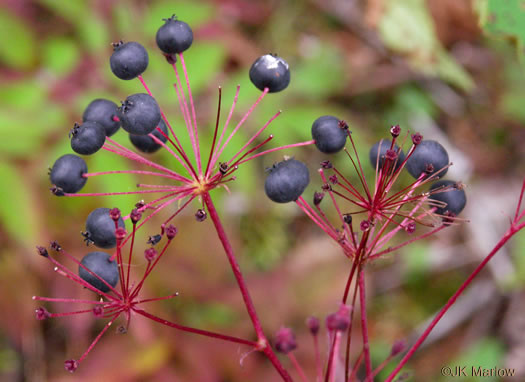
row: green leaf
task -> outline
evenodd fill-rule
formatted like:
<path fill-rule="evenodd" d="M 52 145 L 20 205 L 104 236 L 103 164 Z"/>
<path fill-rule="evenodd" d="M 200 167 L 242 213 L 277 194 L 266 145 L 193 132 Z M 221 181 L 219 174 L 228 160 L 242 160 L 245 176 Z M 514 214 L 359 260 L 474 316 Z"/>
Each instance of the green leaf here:
<path fill-rule="evenodd" d="M 66 76 L 70 71 L 74 69 L 78 62 L 79 58 L 79 52 L 75 43 L 71 39 L 63 37 L 53 37 L 43 42 L 42 47 L 43 50 L 42 55 L 42 65 L 47 69 L 52 71 L 55 75 Z"/>
<path fill-rule="evenodd" d="M 31 68 L 35 62 L 36 56 L 36 44 L 30 28 L 24 24 L 21 20 L 8 12 L 0 9 L 0 36 L 3 37 L 0 46 L 0 61 L 9 67 L 20 70 L 26 70 Z"/>
<path fill-rule="evenodd" d="M 512 41 L 515 45 L 520 56 L 524 55 L 522 49 L 525 37 L 525 6 L 523 0 L 486 0 L 478 3 L 478 11 L 480 15 L 480 22 L 484 30 L 493 36 L 506 38 Z"/>
<path fill-rule="evenodd" d="M 391 0 L 385 4 L 385 10 L 378 27 L 380 35 L 386 46 L 395 52 L 403 56 L 413 69 L 430 76 L 436 76 L 466 91 L 472 90 L 473 82 L 469 74 L 448 54 L 439 41 L 436 35 L 432 18 L 424 0 Z"/>
<path fill-rule="evenodd" d="M 22 170 L 12 165 L 5 161 L 0 161 L 0 177 L 4 186 L 0 188 L 0 198 L 3 202 L 2 208 L 0 208 L 0 221 L 10 236 L 14 237 L 18 241 L 25 247 L 34 247 L 31 241 L 37 238 L 39 230 L 37 222 L 33 215 L 37 208 L 30 192 L 31 188 L 25 181 Z"/>
<path fill-rule="evenodd" d="M 87 17 L 86 16 L 89 12 L 88 4 L 87 0 L 76 0 L 72 1 L 54 0 L 38 0 L 41 4 L 62 17 L 67 20 L 74 25 L 80 20 Z"/>

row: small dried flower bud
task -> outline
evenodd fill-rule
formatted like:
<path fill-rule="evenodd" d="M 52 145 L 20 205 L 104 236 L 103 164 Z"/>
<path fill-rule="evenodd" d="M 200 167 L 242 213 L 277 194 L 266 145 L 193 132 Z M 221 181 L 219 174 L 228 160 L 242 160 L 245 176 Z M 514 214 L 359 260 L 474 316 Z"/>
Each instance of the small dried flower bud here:
<path fill-rule="evenodd" d="M 329 330 L 334 331 L 345 331 L 348 327 L 350 323 L 350 308 L 342 303 L 338 311 L 334 313 L 327 316 L 326 321 L 326 325 Z"/>
<path fill-rule="evenodd" d="M 149 236 L 149 238 L 147 242 L 147 244 L 156 245 L 161 240 L 162 236 L 159 234 L 153 236 Z"/>
<path fill-rule="evenodd" d="M 342 129 L 347 130 L 349 127 L 345 120 L 340 120 L 338 124 L 338 126 Z"/>
<path fill-rule="evenodd" d="M 325 169 L 329 169 L 333 168 L 333 167 L 332 163 L 328 160 L 327 160 L 320 162 L 321 168 Z"/>
<path fill-rule="evenodd" d="M 430 174 L 432 174 L 434 171 L 434 165 L 432 163 L 428 163 L 426 166 L 425 171 L 425 173 Z"/>
<path fill-rule="evenodd" d="M 118 221 L 121 216 L 121 213 L 119 209 L 117 208 L 112 208 L 109 213 L 112 220 L 117 221 Z"/>
<path fill-rule="evenodd" d="M 141 209 L 146 205 L 144 200 L 141 200 L 135 204 L 135 206 L 137 209 Z"/>
<path fill-rule="evenodd" d="M 334 175 L 336 174 L 332 175 L 329 177 L 329 181 L 333 184 L 337 184 L 338 183 L 338 179 L 336 175 Z"/>
<path fill-rule="evenodd" d="M 393 138 L 397 138 L 400 135 L 401 129 L 399 125 L 393 125 L 390 130 L 390 132 Z"/>
<path fill-rule="evenodd" d="M 127 233 L 125 229 L 121 227 L 118 227 L 115 231 L 115 236 L 117 240 L 123 240 L 125 237 Z"/>
<path fill-rule="evenodd" d="M 111 44 L 114 50 L 115 49 L 119 47 L 125 43 L 121 40 L 120 40 L 116 42 L 112 42 Z"/>
<path fill-rule="evenodd" d="M 61 188 L 57 186 L 54 186 L 50 188 L 51 193 L 55 195 L 56 196 L 64 196 L 65 194 L 62 188 Z"/>
<path fill-rule="evenodd" d="M 420 144 L 423 139 L 423 136 L 419 133 L 414 133 L 416 134 L 412 134 L 411 136 L 413 144 L 417 146 L 419 144 Z"/>
<path fill-rule="evenodd" d="M 142 215 L 138 210 L 137 208 L 136 208 L 132 210 L 130 214 L 130 218 L 133 224 L 135 224 L 141 219 Z"/>
<path fill-rule="evenodd" d="M 145 250 L 144 255 L 147 261 L 151 262 L 152 261 L 155 259 L 158 253 L 157 252 L 154 248 L 149 248 Z"/>
<path fill-rule="evenodd" d="M 322 190 L 326 192 L 331 191 L 332 191 L 332 188 L 330 184 L 329 184 L 326 183 L 322 185 Z"/>
<path fill-rule="evenodd" d="M 72 373 L 75 372 L 78 367 L 78 361 L 72 359 L 70 360 L 66 360 L 64 363 L 65 370 L 66 370 Z"/>
<path fill-rule="evenodd" d="M 319 332 L 320 326 L 320 322 L 318 318 L 312 316 L 307 318 L 306 323 L 311 333 L 311 334 L 315 336 Z"/>
<path fill-rule="evenodd" d="M 168 240 L 172 240 L 176 235 L 177 233 L 177 229 L 175 226 L 171 225 L 169 225 L 166 229 L 165 227 L 166 238 L 167 236 Z"/>
<path fill-rule="evenodd" d="M 290 328 L 281 327 L 276 334 L 275 341 L 275 347 L 277 351 L 286 354 L 292 351 L 297 348 L 297 343 L 294 334 Z"/>
<path fill-rule="evenodd" d="M 203 221 L 207 218 L 207 214 L 205 210 L 203 209 L 198 209 L 196 213 L 195 212 L 195 217 L 198 222 L 202 222 Z"/>
<path fill-rule="evenodd" d="M 389 160 L 394 161 L 397 159 L 398 155 L 396 151 L 394 150 L 388 149 L 385 154 L 385 158 Z"/>
<path fill-rule="evenodd" d="M 323 199 L 325 194 L 321 192 L 314 192 L 313 202 L 316 206 L 320 204 Z"/>
<path fill-rule="evenodd" d="M 406 232 L 410 234 L 414 233 L 416 229 L 416 225 L 415 222 L 410 222 L 406 225 L 405 230 Z"/>
<path fill-rule="evenodd" d="M 370 222 L 367 220 L 363 220 L 362 222 L 361 220 L 360 227 L 361 231 L 368 231 L 370 228 Z"/>
<path fill-rule="evenodd" d="M 42 307 L 40 307 L 35 310 L 35 316 L 37 320 L 44 320 L 50 317 L 51 316 L 49 312 L 44 308 Z"/>
<path fill-rule="evenodd" d="M 92 309 L 93 315 L 97 318 L 102 318 L 104 315 L 104 309 L 102 305 L 97 305 Z"/>
<path fill-rule="evenodd" d="M 57 252 L 62 250 L 61 246 L 60 245 L 57 241 L 52 241 L 50 244 L 50 248 L 55 251 L 57 251 Z"/>
<path fill-rule="evenodd" d="M 223 162 L 222 161 L 219 165 L 219 170 L 222 175 L 225 175 L 227 172 L 229 168 L 228 164 Z"/>
<path fill-rule="evenodd" d="M 122 325 L 118 326 L 120 327 L 117 327 L 116 333 L 119 334 L 127 334 L 128 331 L 126 327 Z"/>
<path fill-rule="evenodd" d="M 343 215 L 343 219 L 346 224 L 351 225 L 352 223 L 352 215 L 348 213 Z"/>
<path fill-rule="evenodd" d="M 391 356 L 395 356 L 403 351 L 406 347 L 406 341 L 404 340 L 397 340 L 393 345 L 391 349 Z"/>
<path fill-rule="evenodd" d="M 46 248 L 41 246 L 36 246 L 38 254 L 42 256 L 48 258 L 46 257 L 50 257 L 49 256 L 48 252 Z"/>
<path fill-rule="evenodd" d="M 164 53 L 165 58 L 167 62 L 171 65 L 174 65 L 177 61 L 176 54 L 168 54 Z"/>

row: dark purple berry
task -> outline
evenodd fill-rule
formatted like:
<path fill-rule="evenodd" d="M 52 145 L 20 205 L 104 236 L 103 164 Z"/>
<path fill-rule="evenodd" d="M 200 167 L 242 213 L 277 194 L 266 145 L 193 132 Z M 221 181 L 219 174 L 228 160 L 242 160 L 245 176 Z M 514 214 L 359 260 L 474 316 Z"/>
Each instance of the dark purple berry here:
<path fill-rule="evenodd" d="M 117 116 L 117 104 L 107 99 L 95 99 L 87 106 L 83 114 L 83 121 L 93 121 L 98 123 L 104 127 L 105 135 L 109 137 L 116 133 L 120 126 L 120 121 Z"/>
<path fill-rule="evenodd" d="M 162 147 L 159 143 L 155 142 L 153 138 L 148 135 L 141 135 L 129 134 L 130 140 L 135 147 L 139 150 L 145 153 L 153 153 Z M 168 134 L 168 129 L 163 119 L 157 127 L 161 129 L 164 134 L 160 133 L 156 127 L 151 134 L 158 138 L 161 142 L 166 143 Z"/>
<path fill-rule="evenodd" d="M 104 252 L 94 251 L 96 252 L 91 252 L 84 256 L 80 263 L 85 267 L 79 266 L 79 276 L 85 281 L 97 289 L 106 293 L 110 291 L 110 287 L 99 278 L 104 280 L 113 287 L 115 287 L 119 279 L 119 274 L 117 262 L 110 259 L 110 255 Z M 87 271 L 84 267 L 90 270 L 93 274 Z"/>
<path fill-rule="evenodd" d="M 447 152 L 441 144 L 433 140 L 422 140 L 415 148 L 413 152 L 408 159 L 405 166 L 409 173 L 416 179 L 423 173 L 428 177 L 442 169 L 449 164 L 449 157 Z M 439 177 L 444 176 L 449 169 L 445 169 L 439 173 Z"/>
<path fill-rule="evenodd" d="M 268 88 L 269 92 L 278 92 L 286 88 L 290 81 L 290 75 L 289 66 L 286 61 L 276 55 L 268 54 L 260 57 L 256 60 L 250 69 L 249 74 L 250 79 L 257 88 L 261 90 Z"/>
<path fill-rule="evenodd" d="M 193 34 L 192 30 L 188 24 L 182 21 L 177 20 L 175 14 L 172 17 L 164 20 L 165 24 L 158 29 L 156 36 L 156 42 L 160 50 L 167 54 L 172 54 L 181 53 L 189 48 L 193 41 Z"/>
<path fill-rule="evenodd" d="M 466 204 L 466 195 L 462 185 L 459 183 L 449 180 L 440 180 L 432 185 L 429 190 L 431 194 L 428 199 L 432 202 L 432 200 L 446 203 L 446 206 L 436 208 L 435 213 L 442 215 L 457 216 L 464 208 Z M 437 190 L 444 190 L 438 193 Z"/>
<path fill-rule="evenodd" d="M 300 161 L 293 159 L 289 159 L 276 164 L 269 170 L 269 174 L 265 182 L 265 191 L 268 197 L 273 201 L 279 203 L 285 203 L 297 200 L 301 195 L 309 183 L 309 173 L 307 167 Z"/>
<path fill-rule="evenodd" d="M 116 237 L 115 233 L 116 229 L 114 220 L 110 217 L 110 208 L 97 208 L 91 212 L 86 220 L 86 232 L 83 234 L 88 242 L 92 242 L 97 246 L 101 248 L 113 248 L 116 244 Z M 118 226 L 121 228 L 125 228 L 125 224 L 121 216 L 118 220 Z"/>
<path fill-rule="evenodd" d="M 321 116 L 315 120 L 312 126 L 312 137 L 315 141 L 316 146 L 321 152 L 329 154 L 338 152 L 343 148 L 346 142 L 347 134 L 346 129 L 343 128 L 340 120 L 336 117 L 326 115 L 328 116 Z"/>
<path fill-rule="evenodd" d="M 143 93 L 138 93 L 127 97 L 125 101 L 122 102 L 122 106 L 118 108 L 119 116 L 121 120 L 123 129 L 132 134 L 141 135 L 146 135 L 152 132 L 159 124 L 161 120 L 161 116 L 160 109 L 155 99 L 147 94 Z"/>
<path fill-rule="evenodd" d="M 51 183 L 61 190 L 60 191 L 67 193 L 76 193 L 84 186 L 87 180 L 88 179 L 82 176 L 88 171 L 87 166 L 84 160 L 79 156 L 72 154 L 66 154 L 57 159 L 50 172 L 50 177 Z M 56 194 L 60 196 L 60 193 Z"/>
<path fill-rule="evenodd" d="M 71 147 L 76 153 L 84 155 L 91 155 L 98 151 L 104 144 L 106 136 L 103 126 L 93 121 L 87 121 L 80 125 L 76 124 L 70 132 L 71 142 Z"/>
<path fill-rule="evenodd" d="M 114 44 L 113 43 L 114 51 L 110 58 L 110 66 L 113 73 L 119 78 L 125 80 L 131 80 L 144 72 L 148 66 L 149 60 L 148 54 L 145 48 L 140 44 L 136 42 L 130 42 L 124 43 L 121 41 Z"/>
<path fill-rule="evenodd" d="M 387 139 L 381 139 L 380 141 L 374 144 L 371 148 L 369 153 L 369 157 L 371 165 L 375 168 L 378 163 L 378 169 L 382 168 L 385 162 L 385 157 L 396 163 L 395 170 L 398 170 L 401 165 L 405 159 L 405 155 L 402 150 L 399 150 L 399 147 L 395 144 L 393 150 L 390 150 L 391 146 L 391 141 Z"/>

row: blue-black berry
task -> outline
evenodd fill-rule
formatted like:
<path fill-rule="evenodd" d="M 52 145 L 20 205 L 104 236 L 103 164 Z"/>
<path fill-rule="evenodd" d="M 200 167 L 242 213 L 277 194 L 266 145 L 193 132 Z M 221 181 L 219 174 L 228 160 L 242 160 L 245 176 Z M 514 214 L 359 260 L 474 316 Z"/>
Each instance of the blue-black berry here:
<path fill-rule="evenodd" d="M 135 147 L 139 150 L 145 153 L 151 153 L 155 152 L 162 147 L 161 145 L 156 142 L 148 135 L 139 135 L 129 134 L 130 140 Z M 151 134 L 158 138 L 161 142 L 166 143 L 168 134 L 168 129 L 164 121 L 162 118 L 158 127 L 162 130 L 165 135 L 160 133 L 156 127 Z"/>
<path fill-rule="evenodd" d="M 181 53 L 189 48 L 193 41 L 193 34 L 192 30 L 188 24 L 182 21 L 176 19 L 175 15 L 170 18 L 164 20 L 165 24 L 158 29 L 156 36 L 156 42 L 160 50 L 167 54 L 172 54 Z"/>
<path fill-rule="evenodd" d="M 113 43 L 114 51 L 110 58 L 110 66 L 113 73 L 119 78 L 125 80 L 131 80 L 144 72 L 148 66 L 149 60 L 148 54 L 145 48 L 140 44 L 136 42 L 130 42 L 124 43 L 121 41 L 114 44 Z"/>
<path fill-rule="evenodd" d="M 84 112 L 82 117 L 84 122 L 89 121 L 93 121 L 98 123 L 104 127 L 105 131 L 105 135 L 109 137 L 114 134 L 118 130 L 120 126 L 120 120 L 115 121 L 114 117 L 117 117 L 117 110 L 118 106 L 113 102 L 109 100 L 105 99 L 95 99 L 87 106 Z"/>
<path fill-rule="evenodd" d="M 97 208 L 91 212 L 86 220 L 86 230 L 83 234 L 87 242 L 92 242 L 97 246 L 101 248 L 112 248 L 116 246 L 115 223 L 110 214 L 110 208 Z M 119 217 L 118 222 L 119 227 L 126 228 L 122 217 Z"/>
<path fill-rule="evenodd" d="M 159 125 L 161 118 L 160 109 L 155 99 L 149 95 L 144 93 L 138 93 L 127 97 L 125 101 L 122 102 L 122 106 L 118 109 L 119 117 L 121 120 L 123 129 L 132 134 L 141 135 L 146 135 L 150 133 Z"/>
<path fill-rule="evenodd" d="M 60 196 L 60 192 L 71 193 L 76 193 L 85 185 L 87 178 L 83 176 L 88 170 L 85 161 L 79 156 L 72 154 L 66 154 L 56 160 L 50 172 L 50 177 L 51 183 L 60 189 L 55 194 Z"/>
<path fill-rule="evenodd" d="M 374 169 L 377 165 L 379 169 L 383 167 L 386 157 L 396 163 L 395 170 L 399 168 L 405 159 L 405 155 L 396 144 L 391 151 L 391 141 L 387 139 L 382 139 L 373 145 L 370 150 L 369 155 L 370 162 Z"/>
<path fill-rule="evenodd" d="M 261 90 L 268 88 L 269 92 L 278 92 L 286 88 L 290 81 L 290 72 L 288 63 L 276 55 L 267 54 L 258 58 L 253 64 L 250 69 L 249 74 L 250 79 L 257 88 Z"/>
<path fill-rule="evenodd" d="M 347 129 L 348 127 L 345 122 L 333 116 L 327 116 L 321 116 L 315 120 L 312 126 L 312 137 L 315 141 L 316 146 L 321 152 L 330 154 L 331 153 L 335 153 L 341 150 L 345 146 L 347 135 Z"/>
<path fill-rule="evenodd" d="M 115 287 L 119 279 L 119 274 L 117 262 L 110 259 L 110 256 L 104 252 L 94 251 L 96 252 L 91 252 L 84 256 L 80 263 L 85 266 L 83 267 L 79 265 L 79 275 L 82 279 L 90 284 L 97 289 L 105 293 L 110 292 L 110 287 L 101 280 L 98 277 L 104 280 L 113 287 Z M 85 267 L 95 274 L 99 276 L 97 277 L 85 269 L 83 268 Z"/>
<path fill-rule="evenodd" d="M 439 180 L 431 186 L 429 191 L 431 194 L 429 197 L 429 201 L 437 201 L 446 203 L 446 206 L 436 208 L 435 213 L 447 216 L 457 216 L 464 208 L 466 204 L 466 195 L 462 185 L 460 183 L 449 180 Z M 442 190 L 441 192 L 437 192 L 437 190 Z"/>
<path fill-rule="evenodd" d="M 447 152 L 441 144 L 433 140 L 422 140 L 415 148 L 415 149 L 408 159 L 405 166 L 408 172 L 416 179 L 423 173 L 428 177 L 447 166 L 449 163 L 449 157 Z M 444 176 L 448 170 L 448 168 L 439 173 L 439 177 Z"/>
<path fill-rule="evenodd" d="M 265 191 L 268 197 L 273 201 L 279 203 L 285 203 L 297 200 L 301 195 L 309 183 L 309 173 L 307 167 L 300 161 L 293 159 L 288 159 L 273 165 L 265 182 Z"/>
<path fill-rule="evenodd" d="M 91 155 L 98 151 L 104 144 L 106 136 L 103 126 L 93 121 L 87 121 L 80 125 L 76 124 L 70 132 L 71 142 L 71 147 L 76 153 L 84 155 Z"/>

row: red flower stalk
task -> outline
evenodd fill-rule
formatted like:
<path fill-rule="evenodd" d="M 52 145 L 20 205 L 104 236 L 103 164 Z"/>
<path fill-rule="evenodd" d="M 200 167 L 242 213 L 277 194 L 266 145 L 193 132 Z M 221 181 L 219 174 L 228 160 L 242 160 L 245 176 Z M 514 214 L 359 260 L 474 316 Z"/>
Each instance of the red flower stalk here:
<path fill-rule="evenodd" d="M 111 215 L 116 217 L 115 221 L 117 242 L 116 250 L 110 260 L 117 262 L 119 287 L 111 285 L 109 282 L 66 251 L 56 242 L 51 242 L 51 249 L 55 251 L 57 255 L 65 257 L 80 267 L 78 274 L 62 264 L 60 260 L 50 255 L 47 249 L 43 247 L 37 247 L 38 253 L 49 261 L 54 267 L 54 271 L 97 294 L 98 299 L 54 298 L 37 296 L 33 296 L 33 300 L 58 303 L 87 305 L 91 307 L 63 313 L 51 313 L 44 307 L 37 308 L 35 312 L 37 320 L 70 316 L 80 314 L 91 314 L 96 318 L 104 318 L 109 320 L 104 327 L 81 356 L 77 359 L 66 360 L 64 365 L 67 371 L 74 372 L 113 323 L 122 315 L 125 322 L 122 332 L 127 332 L 133 314 L 138 314 L 161 324 L 183 331 L 254 347 L 258 346 L 257 342 L 199 329 L 184 326 L 161 318 L 148 312 L 142 306 L 146 303 L 169 299 L 179 296 L 178 292 L 164 297 L 148 298 L 139 297 L 141 291 L 147 278 L 155 268 L 167 250 L 177 233 L 177 229 L 171 225 L 165 228 L 164 233 L 166 242 L 158 252 L 153 246 L 146 250 L 144 256 L 147 262 L 142 277 L 132 283 L 130 270 L 132 265 L 133 253 L 137 224 L 140 219 L 140 215 L 136 209 L 131 212 L 133 227 L 133 232 L 126 237 L 126 232 L 116 223 L 121 212 L 113 208 Z M 124 242 L 131 238 L 131 242 L 128 257 L 124 263 Z M 84 271 L 88 276 L 82 278 L 82 271 Z M 155 243 L 159 242 L 158 238 Z"/>

